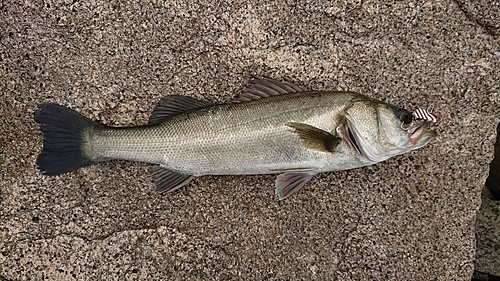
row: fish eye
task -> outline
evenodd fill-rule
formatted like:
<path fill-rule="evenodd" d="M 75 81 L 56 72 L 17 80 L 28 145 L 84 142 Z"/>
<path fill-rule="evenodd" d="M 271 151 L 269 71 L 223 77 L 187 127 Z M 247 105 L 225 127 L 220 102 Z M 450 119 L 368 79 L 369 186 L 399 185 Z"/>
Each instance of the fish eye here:
<path fill-rule="evenodd" d="M 397 114 L 400 120 L 405 124 L 410 124 L 412 121 L 412 116 L 407 110 L 403 109 L 398 109 L 397 112 Z"/>

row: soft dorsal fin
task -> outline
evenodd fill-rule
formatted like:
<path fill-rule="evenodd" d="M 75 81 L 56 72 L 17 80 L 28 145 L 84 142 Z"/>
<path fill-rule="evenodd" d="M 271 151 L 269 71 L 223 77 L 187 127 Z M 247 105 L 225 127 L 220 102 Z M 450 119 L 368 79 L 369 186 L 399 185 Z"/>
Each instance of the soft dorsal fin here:
<path fill-rule="evenodd" d="M 162 98 L 154 109 L 151 115 L 149 120 L 149 124 L 154 124 L 161 123 L 165 118 L 183 113 L 191 110 L 203 108 L 214 104 L 212 102 L 199 100 L 191 97 L 175 95 L 170 96 L 166 96 Z"/>
<path fill-rule="evenodd" d="M 250 80 L 250 84 L 247 88 L 234 102 L 245 102 L 253 100 L 256 100 L 268 97 L 291 93 L 300 92 L 306 91 L 306 89 L 300 86 L 294 84 L 288 80 L 281 82 L 270 78 L 264 77 L 254 77 Z"/>
<path fill-rule="evenodd" d="M 294 133 L 298 134 L 301 140 L 304 147 L 315 150 L 325 152 L 334 152 L 339 144 L 341 143 L 341 139 L 331 133 L 307 124 L 294 122 L 289 122 L 285 124 L 285 125 L 294 129 Z"/>

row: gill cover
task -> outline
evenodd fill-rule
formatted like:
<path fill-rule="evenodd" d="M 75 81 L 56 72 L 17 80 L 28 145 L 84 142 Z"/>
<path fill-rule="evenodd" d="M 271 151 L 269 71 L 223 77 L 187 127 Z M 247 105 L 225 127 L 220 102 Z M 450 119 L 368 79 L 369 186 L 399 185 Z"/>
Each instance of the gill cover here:
<path fill-rule="evenodd" d="M 401 124 L 412 124 L 412 116 L 408 111 L 390 105 L 385 103 L 369 99 L 354 101 L 345 111 L 346 123 L 349 141 L 352 147 L 360 153 L 365 158 L 374 163 L 386 160 L 391 157 L 414 149 L 409 142 L 409 132 L 403 128 Z"/>

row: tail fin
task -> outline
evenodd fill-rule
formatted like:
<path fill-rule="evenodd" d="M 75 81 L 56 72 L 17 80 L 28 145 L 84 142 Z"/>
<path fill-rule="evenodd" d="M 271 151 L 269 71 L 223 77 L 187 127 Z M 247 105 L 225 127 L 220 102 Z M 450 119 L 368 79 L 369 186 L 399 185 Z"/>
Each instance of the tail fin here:
<path fill-rule="evenodd" d="M 41 125 L 41 129 L 45 138 L 43 152 L 38 156 L 37 163 L 38 167 L 43 174 L 50 175 L 56 175 L 75 170 L 81 167 L 89 165 L 97 162 L 87 157 L 82 149 L 84 141 L 83 137 L 86 129 L 97 126 L 101 128 L 102 125 L 87 118 L 72 110 L 56 104 L 40 104 L 38 109 L 34 114 L 34 120 Z"/>

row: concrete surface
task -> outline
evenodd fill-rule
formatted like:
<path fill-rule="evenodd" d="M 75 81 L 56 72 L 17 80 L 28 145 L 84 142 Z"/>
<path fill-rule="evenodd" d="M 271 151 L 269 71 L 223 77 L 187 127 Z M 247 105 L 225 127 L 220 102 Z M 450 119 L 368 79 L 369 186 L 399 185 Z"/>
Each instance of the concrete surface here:
<path fill-rule="evenodd" d="M 474 268 L 476 212 L 480 204 L 480 193 L 492 158 L 495 128 L 499 120 L 500 10 L 498 1 L 248 1 L 76 1 L 4 1 L 0 5 L 1 178 L 0 193 L 0 280 L 24 280 L 173 279 L 182 280 L 231 279 L 254 280 L 470 280 Z M 118 161 L 104 163 L 61 176 L 45 177 L 36 170 L 35 160 L 42 147 L 42 135 L 32 116 L 39 102 L 57 102 L 111 126 L 145 124 L 150 112 L 162 95 L 179 94 L 220 102 L 230 100 L 240 92 L 251 75 L 265 75 L 277 78 L 288 76 L 312 89 L 352 90 L 411 109 L 433 105 L 444 121 L 438 127 L 439 136 L 430 146 L 367 168 L 319 175 L 299 193 L 282 202 L 274 196 L 274 176 L 205 176 L 165 198 L 154 193 L 149 165 Z"/>
<path fill-rule="evenodd" d="M 476 234 L 476 251 L 475 270 L 497 276 L 500 276 L 500 201 L 495 201 L 483 198 L 481 207 L 477 213 Z"/>

